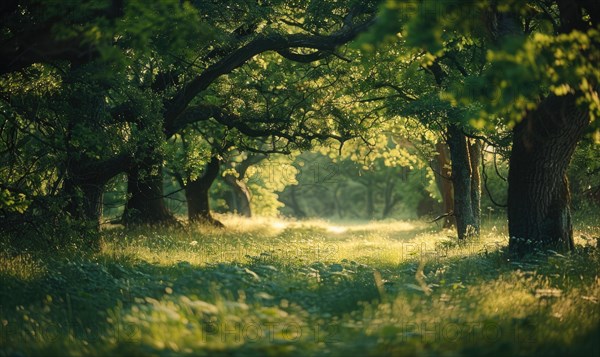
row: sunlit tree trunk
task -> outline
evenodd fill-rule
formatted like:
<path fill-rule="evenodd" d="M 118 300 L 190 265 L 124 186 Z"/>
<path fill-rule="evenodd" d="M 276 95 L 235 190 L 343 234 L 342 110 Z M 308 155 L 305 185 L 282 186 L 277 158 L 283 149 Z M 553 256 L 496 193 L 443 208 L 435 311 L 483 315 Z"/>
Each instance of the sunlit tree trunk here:
<path fill-rule="evenodd" d="M 472 181 L 472 166 L 469 148 L 469 143 L 467 138 L 459 127 L 455 125 L 448 125 L 448 144 L 450 148 L 452 173 L 452 179 L 454 194 L 454 214 L 456 221 L 458 237 L 461 240 L 478 234 L 479 228 L 475 219 L 474 213 Z"/>
<path fill-rule="evenodd" d="M 234 209 L 237 214 L 247 217 L 251 217 L 252 213 L 250 203 L 251 196 L 250 191 L 245 182 L 241 179 L 232 174 L 228 174 L 224 176 L 225 183 L 231 188 L 232 196 L 232 209 Z"/>
<path fill-rule="evenodd" d="M 195 180 L 189 180 L 185 187 L 185 193 L 188 210 L 188 219 L 192 222 L 204 222 L 219 227 L 223 227 L 223 224 L 219 221 L 212 217 L 210 209 L 210 203 L 209 190 L 215 180 L 218 176 L 220 169 L 220 160 L 213 156 L 205 168 L 204 174 Z"/>
<path fill-rule="evenodd" d="M 433 162 L 433 166 L 436 171 L 435 180 L 442 199 L 442 214 L 448 214 L 454 212 L 454 198 L 452 182 L 449 178 L 451 174 L 449 169 L 451 165 L 450 159 L 450 155 L 448 147 L 446 144 L 440 142 L 436 144 L 436 148 L 437 154 L 436 158 Z M 444 218 L 443 225 L 444 228 L 452 228 L 455 224 L 455 219 L 454 215 L 448 215 Z"/>
<path fill-rule="evenodd" d="M 519 255 L 531 252 L 536 248 L 560 251 L 569 251 L 574 247 L 570 207 L 570 198 L 566 172 L 576 146 L 589 122 L 589 113 L 585 110 L 576 107 L 575 96 L 571 95 L 559 97 L 552 95 L 543 100 L 536 110 L 529 112 L 523 120 L 513 130 L 513 144 L 510 158 L 508 184 L 509 252 Z"/>
<path fill-rule="evenodd" d="M 261 154 L 249 153 L 244 160 L 234 167 L 237 173 L 237 177 L 231 174 L 224 175 L 224 182 L 229 185 L 232 190 L 233 209 L 239 214 L 246 217 L 252 217 L 251 202 L 251 192 L 244 180 L 248 170 L 251 166 L 259 163 L 267 158 L 267 155 Z"/>

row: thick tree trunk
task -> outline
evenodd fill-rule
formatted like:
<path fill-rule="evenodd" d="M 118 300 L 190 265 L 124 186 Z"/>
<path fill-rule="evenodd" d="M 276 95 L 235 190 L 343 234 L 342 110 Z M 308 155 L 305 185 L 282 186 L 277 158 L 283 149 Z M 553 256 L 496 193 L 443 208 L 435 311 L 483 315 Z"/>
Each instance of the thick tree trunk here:
<path fill-rule="evenodd" d="M 250 191 L 246 184 L 243 180 L 238 178 L 232 174 L 228 174 L 224 176 L 224 180 L 231 189 L 232 195 L 232 209 L 238 214 L 247 217 L 251 217 L 252 215 L 250 203 L 251 196 Z"/>
<path fill-rule="evenodd" d="M 84 216 L 88 219 L 93 220 L 93 222 L 100 225 L 103 212 L 103 196 L 105 185 L 105 183 L 100 183 L 96 184 L 82 185 L 81 188 L 82 192 L 84 201 L 83 210 Z"/>
<path fill-rule="evenodd" d="M 570 95 L 558 97 L 553 95 L 544 99 L 536 109 L 528 114 L 513 130 L 513 144 L 510 158 L 508 184 L 509 251 L 517 256 L 532 252 L 536 249 L 549 249 L 565 252 L 574 248 L 570 208 L 570 199 L 566 172 L 576 146 L 589 122 L 589 113 L 585 110 L 576 107 L 575 96 Z"/>
<path fill-rule="evenodd" d="M 218 158 L 212 157 L 208 164 L 207 164 L 203 175 L 195 180 L 190 180 L 185 187 L 185 192 L 188 210 L 188 218 L 190 222 L 204 222 L 219 227 L 224 227 L 224 225 L 219 221 L 212 217 L 210 210 L 209 191 L 213 183 L 218 176 L 220 169 L 220 162 Z"/>
<path fill-rule="evenodd" d="M 134 167 L 128 173 L 128 200 L 123 214 L 122 221 L 125 225 L 138 224 L 173 224 L 177 222 L 175 218 L 166 207 L 164 200 L 162 165 L 147 161 L 142 165 Z"/>
<path fill-rule="evenodd" d="M 251 202 L 251 192 L 250 190 L 244 181 L 247 172 L 250 167 L 259 163 L 267 158 L 268 156 L 264 154 L 248 153 L 245 159 L 235 165 L 231 165 L 237 173 L 237 176 L 229 174 L 224 177 L 224 181 L 232 188 L 232 208 L 239 214 L 246 217 L 252 217 Z"/>
<path fill-rule="evenodd" d="M 471 203 L 473 215 L 475 233 L 478 237 L 480 233 L 481 219 L 481 178 L 480 171 L 482 147 L 481 139 L 474 139 L 473 142 L 469 143 L 469 154 L 471 166 Z"/>
<path fill-rule="evenodd" d="M 63 191 L 67 197 L 68 203 L 66 209 L 71 215 L 77 219 L 92 222 L 98 227 L 100 226 L 103 210 L 103 195 L 105 187 L 109 180 L 118 174 L 124 171 L 129 164 L 130 160 L 128 156 L 120 155 L 103 161 L 89 161 L 85 162 L 71 161 L 71 167 L 67 168 L 66 176 L 63 187 Z"/>
<path fill-rule="evenodd" d="M 452 176 L 449 169 L 451 165 L 449 149 L 447 145 L 443 143 L 436 143 L 436 150 L 438 154 L 435 161 L 433 163 L 434 168 L 437 172 L 435 175 L 436 184 L 440 192 L 442 199 L 442 204 L 443 210 L 442 214 L 448 214 L 444 219 L 443 228 L 452 228 L 455 224 L 455 218 L 453 214 L 450 214 L 454 212 L 454 194 L 452 185 L 452 181 L 448 177 Z"/>
<path fill-rule="evenodd" d="M 450 148 L 452 172 L 452 180 L 454 192 L 454 214 L 456 222 L 459 241 L 477 234 L 476 222 L 473 214 L 472 195 L 471 181 L 472 173 L 468 140 L 459 127 L 455 125 L 448 125 L 448 144 Z"/>

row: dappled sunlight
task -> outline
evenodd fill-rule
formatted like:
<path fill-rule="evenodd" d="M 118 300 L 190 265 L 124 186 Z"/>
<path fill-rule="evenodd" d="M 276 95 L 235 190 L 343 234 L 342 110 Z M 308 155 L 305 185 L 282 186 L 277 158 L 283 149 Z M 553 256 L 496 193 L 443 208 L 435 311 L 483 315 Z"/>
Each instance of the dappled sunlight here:
<path fill-rule="evenodd" d="M 11 256 L 0 251 L 0 265 L 2 268 L 0 271 L 3 279 L 16 279 L 20 281 L 30 281 L 38 278 L 47 273 L 47 268 L 43 262 L 39 259 L 36 259 L 27 253 L 23 253 L 16 256 Z"/>
<path fill-rule="evenodd" d="M 5 0 L 0 7 L 0 251 L 0 357 L 41 356 L 539 356 L 596 356 L 600 350 L 600 66 L 600 0 L 489 1 L 405 0 L 184 1 L 180 0 L 116 1 Z"/>
<path fill-rule="evenodd" d="M 51 351 L 64 339 L 68 340 L 71 350 L 85 355 L 93 338 L 104 343 L 94 347 L 103 354 L 129 354 L 135 346 L 143 346 L 154 354 L 186 354 L 234 351 L 239 354 L 288 353 L 343 354 L 344 347 L 335 341 L 353 341 L 352 351 L 362 348 L 369 352 L 376 346 L 381 353 L 399 353 L 426 348 L 455 351 L 485 345 L 487 351 L 497 349 L 534 348 L 547 338 L 568 345 L 584 333 L 591 333 L 600 318 L 598 263 L 600 258 L 595 250 L 579 258 L 550 253 L 539 255 L 544 264 L 534 261 L 511 261 L 504 253 L 506 238 L 493 229 L 482 232 L 480 239 L 460 243 L 446 230 L 414 233 L 408 227 L 428 227 L 426 222 L 386 222 L 379 225 L 329 223 L 319 220 L 259 219 L 255 221 L 220 216 L 227 225 L 237 224 L 235 229 L 225 230 L 192 226 L 188 229 L 142 228 L 125 233 L 117 229 L 105 231 L 101 252 L 88 261 L 84 259 L 30 261 L 32 272 L 52 266 L 54 277 L 47 271 L 33 279 L 26 274 L 19 277 L 3 266 L 4 273 L 14 275 L 8 282 L 12 291 L 40 291 L 29 298 L 31 303 L 10 311 L 2 322 L 12 329 L 27 316 L 26 326 L 37 333 L 22 338 L 31 346 Z M 76 327 L 73 334 L 49 341 L 46 336 L 58 336 L 65 323 Z M 99 322 L 91 324 L 96 318 L 77 320 L 68 312 L 74 310 L 86 316 L 101 316 Z M 95 296 L 94 305 L 83 305 L 81 296 Z M 514 339 L 515 333 L 528 338 L 528 346 Z M 565 271 L 579 279 L 566 278 Z"/>

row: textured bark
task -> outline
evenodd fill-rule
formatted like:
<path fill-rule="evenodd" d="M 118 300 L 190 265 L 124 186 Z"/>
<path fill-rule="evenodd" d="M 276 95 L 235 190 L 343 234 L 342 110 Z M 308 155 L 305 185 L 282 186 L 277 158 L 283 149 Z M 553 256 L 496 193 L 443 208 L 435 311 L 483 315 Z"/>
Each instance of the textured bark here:
<path fill-rule="evenodd" d="M 177 222 L 175 218 L 166 207 L 164 200 L 162 166 L 147 160 L 142 165 L 138 165 L 132 168 L 128 174 L 128 199 L 122 219 L 122 223 L 126 225 L 141 224 L 173 224 Z"/>
<path fill-rule="evenodd" d="M 188 210 L 188 218 L 190 222 L 204 222 L 219 227 L 225 226 L 219 221 L 212 217 L 210 210 L 209 190 L 215 180 L 218 176 L 220 169 L 220 160 L 214 156 L 206 166 L 203 175 L 195 180 L 190 180 L 185 187 L 185 192 Z"/>
<path fill-rule="evenodd" d="M 508 185 L 509 252 L 519 255 L 531 252 L 536 248 L 560 251 L 568 251 L 574 248 L 570 207 L 570 199 L 566 172 L 576 146 L 589 122 L 589 114 L 586 110 L 577 108 L 575 104 L 576 98 L 572 95 L 558 97 L 552 95 L 543 100 L 535 111 L 529 112 L 523 120 L 513 130 L 513 145 L 510 158 Z"/>
<path fill-rule="evenodd" d="M 234 167 L 237 173 L 237 176 L 229 174 L 224 177 L 224 182 L 231 187 L 232 191 L 231 207 L 239 214 L 246 217 L 251 217 L 252 213 L 250 201 L 251 201 L 251 192 L 245 182 L 244 179 L 248 170 L 251 166 L 259 163 L 269 157 L 265 154 L 253 153 L 248 153 L 245 159 Z"/>
<path fill-rule="evenodd" d="M 461 240 L 477 234 L 478 228 L 476 228 L 476 223 L 473 212 L 472 197 L 471 178 L 472 174 L 468 140 L 460 128 L 455 125 L 448 125 L 448 144 L 450 148 L 452 172 L 452 180 L 454 192 L 454 214 L 456 221 L 458 237 Z"/>
<path fill-rule="evenodd" d="M 443 210 L 442 214 L 454 213 L 454 194 L 452 185 L 452 181 L 448 178 L 451 174 L 448 168 L 451 166 L 449 149 L 447 145 L 443 143 L 436 143 L 436 150 L 438 154 L 435 161 L 433 161 L 433 166 L 437 173 L 435 176 L 436 184 L 440 192 L 442 199 L 442 204 Z M 456 224 L 454 215 L 450 214 L 444 218 L 443 228 L 451 228 Z"/>
<path fill-rule="evenodd" d="M 475 222 L 474 227 L 476 236 L 480 234 L 481 218 L 481 179 L 480 170 L 481 162 L 482 144 L 479 139 L 475 139 L 469 143 L 469 154 L 471 166 L 471 203 L 474 222 Z"/>
<path fill-rule="evenodd" d="M 251 217 L 252 213 L 250 203 L 251 195 L 249 189 L 244 181 L 231 174 L 228 174 L 223 177 L 225 182 L 231 189 L 232 196 L 231 200 L 232 208 L 237 214 L 247 217 Z"/>

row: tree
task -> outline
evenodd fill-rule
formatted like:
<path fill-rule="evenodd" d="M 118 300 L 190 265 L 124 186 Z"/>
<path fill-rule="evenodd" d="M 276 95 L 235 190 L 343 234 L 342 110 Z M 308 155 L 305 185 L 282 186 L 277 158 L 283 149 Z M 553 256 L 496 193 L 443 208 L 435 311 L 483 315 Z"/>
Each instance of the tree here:
<path fill-rule="evenodd" d="M 231 191 L 230 207 L 234 213 L 247 217 L 252 217 L 251 200 L 252 195 L 250 189 L 245 181 L 249 168 L 268 158 L 267 155 L 259 153 L 242 153 L 243 158 L 239 161 L 230 161 L 230 169 L 226 171 L 223 177 L 225 183 L 230 187 Z"/>
<path fill-rule="evenodd" d="M 249 62 L 262 53 L 274 52 L 288 60 L 303 63 L 314 62 L 332 55 L 338 47 L 352 40 L 373 23 L 374 4 L 369 3 L 357 4 L 332 4 L 323 3 L 319 6 L 332 6 L 333 14 L 345 13 L 340 20 L 339 16 L 331 15 L 339 23 L 325 35 L 321 26 L 324 14 L 319 7 L 308 7 L 302 10 L 303 4 L 295 5 L 291 8 L 256 4 L 248 8 L 232 5 L 225 8 L 236 13 L 232 18 L 239 17 L 239 11 L 246 12 L 232 29 L 230 23 L 222 24 L 214 21 L 222 16 L 209 17 L 205 18 L 213 28 L 223 27 L 229 35 L 223 37 L 223 41 L 201 49 L 193 56 L 200 58 L 205 68 L 199 72 L 194 69 L 199 65 L 189 66 L 184 76 L 177 77 L 184 80 L 160 91 L 164 93 L 162 126 L 167 139 L 191 123 L 207 120 L 217 115 L 219 121 L 228 127 L 237 127 L 244 126 L 249 133 L 249 127 L 240 120 L 232 120 L 231 113 L 235 113 L 235 109 L 229 111 L 209 103 L 223 94 L 210 90 L 211 85 Z M 133 188 L 141 187 L 150 190 L 143 196 L 147 199 L 161 200 L 164 195 L 160 185 L 142 182 L 130 182 Z M 160 205 L 146 205 L 136 200 L 127 205 L 139 211 L 153 206 L 160 210 Z M 154 222 L 156 217 L 163 217 L 167 222 L 171 218 L 157 211 L 153 214 L 139 216 Z M 224 8 L 207 6 L 204 10 L 221 13 Z M 302 13 L 310 20 L 302 22 L 298 18 Z M 131 177 L 135 179 L 145 176 L 132 173 Z M 263 25 L 267 25 L 260 32 L 256 30 Z M 160 165 L 158 157 L 153 166 Z M 140 161 L 147 167 L 151 163 Z M 144 170 L 151 173 L 150 166 Z M 267 15 L 265 19 L 258 19 L 263 15 Z M 288 19 L 281 22 L 281 16 Z M 289 30 L 296 32 L 289 35 Z M 306 52 L 309 48 L 314 52 Z"/>
<path fill-rule="evenodd" d="M 439 218 L 443 218 L 443 228 L 449 228 L 455 225 L 454 212 L 454 194 L 450 176 L 451 174 L 450 167 L 451 163 L 449 150 L 447 146 L 444 142 L 439 142 L 435 144 L 436 150 L 435 158 L 432 163 L 432 169 L 435 173 L 436 184 L 440 193 L 442 201 L 442 214 Z"/>
<path fill-rule="evenodd" d="M 517 256 L 537 248 L 567 251 L 573 248 L 568 189 L 565 174 L 575 147 L 588 128 L 588 123 L 598 115 L 597 88 L 600 73 L 594 64 L 599 59 L 598 4 L 592 1 L 517 1 L 504 4 L 479 1 L 471 3 L 441 2 L 437 4 L 422 2 L 417 12 L 406 11 L 401 15 L 392 3 L 388 10 L 404 21 L 409 43 L 425 49 L 438 59 L 445 56 L 444 46 L 458 33 L 488 52 L 485 65 L 465 79 L 464 85 L 456 85 L 444 95 L 453 103 L 474 103 L 481 106 L 481 111 L 469 114 L 471 124 L 479 127 L 492 126 L 498 118 L 513 127 L 513 143 L 510 158 L 508 205 L 510 244 L 508 249 Z M 428 13 L 430 18 L 420 15 Z M 399 28 L 397 23 L 390 27 Z"/>
<path fill-rule="evenodd" d="M 481 186 L 479 177 L 481 145 L 475 137 L 482 135 L 465 118 L 466 114 L 477 110 L 476 106 L 469 104 L 450 103 L 440 95 L 449 88 L 462 84 L 470 74 L 478 70 L 483 53 L 477 44 L 472 43 L 457 35 L 449 35 L 440 55 L 436 57 L 419 48 L 414 49 L 406 41 L 404 36 L 383 42 L 373 55 L 379 59 L 377 71 L 369 78 L 373 100 L 380 100 L 385 103 L 389 115 L 398 115 L 417 119 L 429 130 L 437 131 L 449 148 L 451 167 L 450 175 L 444 175 L 443 170 L 436 170 L 439 180 L 451 180 L 454 194 L 449 195 L 447 189 L 443 192 L 446 199 L 452 197 L 452 210 L 447 206 L 440 218 L 452 216 L 456 223 L 458 239 L 479 235 Z"/>

